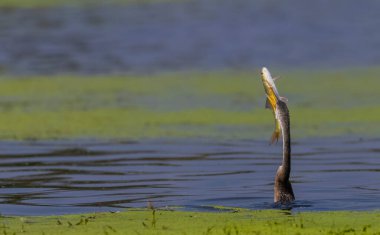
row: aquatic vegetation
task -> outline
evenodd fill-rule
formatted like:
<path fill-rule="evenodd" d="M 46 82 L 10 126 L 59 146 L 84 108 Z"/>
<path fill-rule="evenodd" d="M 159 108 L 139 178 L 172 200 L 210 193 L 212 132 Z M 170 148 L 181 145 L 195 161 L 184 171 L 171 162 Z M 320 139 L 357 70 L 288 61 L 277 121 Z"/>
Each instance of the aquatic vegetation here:
<path fill-rule="evenodd" d="M 256 211 L 237 209 L 226 212 L 189 212 L 151 209 L 149 210 L 130 210 L 126 212 L 114 213 L 99 213 L 80 215 L 74 215 L 39 217 L 5 217 L 1 219 L 0 231 L 4 234 L 115 234 L 352 234 L 380 234 L 380 226 L 378 222 L 380 216 L 380 212 L 348 212 L 344 211 L 334 212 L 314 212 L 292 213 L 288 211 L 276 211 L 272 210 Z"/>
<path fill-rule="evenodd" d="M 179 137 L 240 138 L 269 138 L 273 123 L 270 112 L 264 109 L 265 97 L 263 93 L 258 71 L 222 71 L 218 72 L 198 72 L 161 74 L 149 76 L 125 76 L 81 77 L 75 76 L 0 78 L 0 139 L 44 139 L 67 138 L 124 138 Z M 380 97 L 378 90 L 380 69 L 358 69 L 356 70 L 311 72 L 289 71 L 273 71 L 281 75 L 282 79 L 278 80 L 278 85 L 289 100 L 292 129 L 292 135 L 297 138 L 315 136 L 333 136 L 350 134 L 372 136 L 380 131 L 379 121 L 380 113 L 377 102 Z"/>
<path fill-rule="evenodd" d="M 0 77 L 0 139 L 104 138 L 121 138 L 130 139 L 160 137 L 177 137 L 236 138 L 243 138 L 269 139 L 273 124 L 272 113 L 264 109 L 265 97 L 259 77 L 259 71 L 220 71 L 159 74 L 150 76 L 109 76 L 99 77 L 62 76 L 50 77 Z M 120 234 L 126 233 L 145 234 L 322 234 L 344 234 L 348 233 L 365 234 L 380 234 L 379 220 L 380 212 L 312 212 L 292 213 L 285 211 L 251 211 L 242 209 L 215 213 L 207 212 L 191 212 L 156 210 L 135 210 L 118 213 L 98 213 L 94 214 L 41 217 L 1 217 L 0 233 L 5 234 L 22 233 L 33 234 Z M 342 71 L 273 71 L 274 75 L 280 74 L 282 78 L 276 82 L 288 99 L 291 114 L 292 133 L 295 138 L 352 134 L 371 136 L 380 132 L 378 102 L 380 95 L 378 91 L 380 69 L 359 69 Z"/>

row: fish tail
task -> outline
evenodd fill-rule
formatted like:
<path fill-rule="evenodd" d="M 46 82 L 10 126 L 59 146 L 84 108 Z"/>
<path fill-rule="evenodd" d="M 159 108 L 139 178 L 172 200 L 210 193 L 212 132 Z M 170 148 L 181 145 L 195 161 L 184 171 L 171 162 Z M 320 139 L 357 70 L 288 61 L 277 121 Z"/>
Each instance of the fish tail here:
<path fill-rule="evenodd" d="M 275 130 L 272 135 L 270 140 L 270 144 L 272 144 L 276 142 L 277 143 L 280 136 L 280 131 Z"/>

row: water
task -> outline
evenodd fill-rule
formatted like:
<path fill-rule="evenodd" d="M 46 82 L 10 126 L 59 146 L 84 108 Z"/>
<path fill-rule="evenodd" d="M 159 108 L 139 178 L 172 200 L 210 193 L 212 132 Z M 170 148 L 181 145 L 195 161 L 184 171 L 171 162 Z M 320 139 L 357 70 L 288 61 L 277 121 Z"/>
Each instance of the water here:
<path fill-rule="evenodd" d="M 269 146 L 267 142 L 247 140 L 241 141 L 181 140 L 159 140 L 155 139 L 136 142 L 60 141 L 34 142 L 0 142 L 0 213 L 6 215 L 43 215 L 105 211 L 116 211 L 131 207 L 145 207 L 150 200 L 157 207 L 180 206 L 187 210 L 210 210 L 212 205 L 217 205 L 255 209 L 267 209 L 273 207 L 273 185 L 274 175 L 281 159 L 281 145 Z M 305 139 L 293 143 L 293 164 L 292 181 L 296 197 L 295 210 L 366 210 L 379 209 L 380 193 L 380 139 L 338 139 L 329 138 L 325 139 Z"/>
<path fill-rule="evenodd" d="M 363 1 L 348 0 L 342 1 L 331 1 L 325 0 L 311 1 L 293 0 L 289 1 L 247 0 L 193 0 L 154 4 L 132 4 L 124 6 L 112 6 L 86 7 L 82 8 L 68 7 L 30 9 L 0 8 L 0 72 L 10 74 L 47 74 L 72 73 L 76 74 L 147 73 L 164 71 L 256 68 L 266 65 L 272 67 L 308 67 L 317 68 L 326 67 L 375 66 L 380 64 L 380 13 L 380 2 L 375 0 Z"/>

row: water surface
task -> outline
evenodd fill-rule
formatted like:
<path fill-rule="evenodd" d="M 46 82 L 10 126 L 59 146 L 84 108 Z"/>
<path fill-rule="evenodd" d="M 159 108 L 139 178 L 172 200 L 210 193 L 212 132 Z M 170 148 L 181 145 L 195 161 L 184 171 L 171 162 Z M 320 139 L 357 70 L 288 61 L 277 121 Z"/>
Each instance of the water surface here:
<path fill-rule="evenodd" d="M 265 141 L 244 140 L 240 141 L 186 140 L 156 140 L 134 142 L 112 141 L 107 142 L 91 141 L 6 142 L 0 142 L 1 153 L 0 160 L 0 213 L 7 215 L 43 215 L 105 211 L 116 211 L 132 207 L 146 207 L 149 200 L 157 207 L 180 206 L 187 210 L 209 210 L 212 205 L 239 207 L 254 209 L 268 209 L 273 207 L 273 186 L 274 174 L 281 160 L 281 145 L 271 146 Z M 293 165 L 292 180 L 296 197 L 295 210 L 366 210 L 379 209 L 380 193 L 380 139 L 339 138 L 306 139 L 293 142 Z"/>
<path fill-rule="evenodd" d="M 375 66 L 380 64 L 380 29 L 380 1 L 357 1 L 353 0 L 339 1 L 320 0 L 316 1 L 293 0 L 289 1 L 247 0 L 191 0 L 189 1 L 171 1 L 167 3 L 147 4 L 128 4 L 123 6 L 73 7 L 39 8 L 4 8 L 0 9 L 0 71 L 9 74 L 46 74 L 69 73 L 95 74 L 124 73 L 146 73 L 162 71 L 255 68 L 265 65 L 272 67 L 310 67 L 314 68 L 327 67 Z"/>

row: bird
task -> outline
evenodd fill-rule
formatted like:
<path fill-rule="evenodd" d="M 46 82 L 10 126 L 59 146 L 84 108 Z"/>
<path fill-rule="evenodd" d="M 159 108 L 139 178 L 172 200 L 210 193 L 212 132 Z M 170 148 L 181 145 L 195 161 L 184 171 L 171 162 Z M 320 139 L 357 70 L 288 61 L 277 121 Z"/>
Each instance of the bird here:
<path fill-rule="evenodd" d="M 282 164 L 278 168 L 275 176 L 274 189 L 274 204 L 286 205 L 292 203 L 295 199 L 294 192 L 290 180 L 289 181 L 291 170 L 291 147 L 290 124 L 290 118 L 289 111 L 287 105 L 287 99 L 279 95 L 278 91 L 274 82 L 277 79 L 272 77 L 269 71 L 266 67 L 263 67 L 261 71 L 261 79 L 263 83 L 267 98 L 266 101 L 266 108 L 272 109 L 274 115 L 275 121 L 275 130 L 273 134 L 271 139 L 271 143 L 278 139 L 281 133 L 282 137 L 283 147 L 283 151 Z"/>

